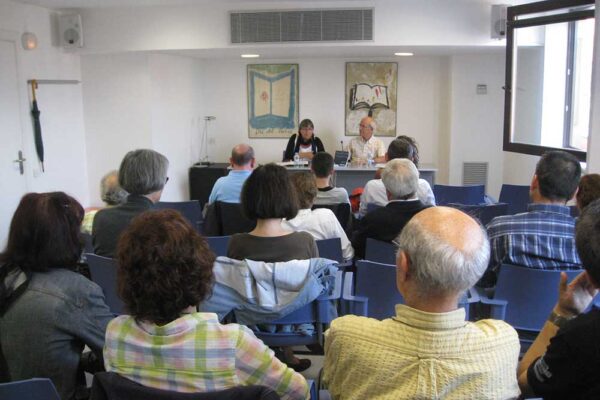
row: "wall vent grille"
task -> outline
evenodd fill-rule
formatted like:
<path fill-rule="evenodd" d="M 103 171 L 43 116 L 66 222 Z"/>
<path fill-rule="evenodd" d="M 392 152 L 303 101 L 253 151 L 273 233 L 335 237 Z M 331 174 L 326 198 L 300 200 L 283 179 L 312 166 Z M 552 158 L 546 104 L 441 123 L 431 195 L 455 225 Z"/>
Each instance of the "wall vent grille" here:
<path fill-rule="evenodd" d="M 373 41 L 373 9 L 330 9 L 328 10 L 302 10 L 258 12 L 230 12 L 231 38 L 231 44 L 248 43 L 308 42 L 329 41 Z"/>
<path fill-rule="evenodd" d="M 482 184 L 487 186 L 488 172 L 488 162 L 463 162 L 463 185 L 478 185 Z"/>

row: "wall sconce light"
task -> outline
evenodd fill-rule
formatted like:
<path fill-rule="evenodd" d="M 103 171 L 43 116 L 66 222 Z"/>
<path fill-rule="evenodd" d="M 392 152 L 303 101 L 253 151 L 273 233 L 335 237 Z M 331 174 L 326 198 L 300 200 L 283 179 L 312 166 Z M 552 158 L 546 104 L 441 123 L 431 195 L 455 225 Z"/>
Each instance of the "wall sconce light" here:
<path fill-rule="evenodd" d="M 32 50 L 36 49 L 38 44 L 36 35 L 30 32 L 26 32 L 22 34 L 21 38 L 22 46 L 24 50 Z"/>

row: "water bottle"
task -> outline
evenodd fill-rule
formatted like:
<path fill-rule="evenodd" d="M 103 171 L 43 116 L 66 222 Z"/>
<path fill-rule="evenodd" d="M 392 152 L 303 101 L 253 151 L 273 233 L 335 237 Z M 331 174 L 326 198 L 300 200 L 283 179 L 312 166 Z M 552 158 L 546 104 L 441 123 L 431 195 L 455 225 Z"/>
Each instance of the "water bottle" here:
<path fill-rule="evenodd" d="M 373 155 L 371 151 L 368 151 L 367 154 L 367 166 L 370 168 L 374 166 L 374 164 Z"/>
<path fill-rule="evenodd" d="M 300 165 L 300 157 L 298 152 L 297 151 L 294 155 L 294 165 L 295 167 L 299 167 Z"/>

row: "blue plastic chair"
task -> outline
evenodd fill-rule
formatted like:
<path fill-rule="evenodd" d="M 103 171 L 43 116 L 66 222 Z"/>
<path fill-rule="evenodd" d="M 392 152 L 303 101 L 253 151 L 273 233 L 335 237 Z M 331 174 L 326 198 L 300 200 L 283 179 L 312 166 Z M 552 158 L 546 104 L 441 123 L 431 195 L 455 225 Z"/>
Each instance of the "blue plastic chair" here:
<path fill-rule="evenodd" d="M 263 322 L 266 324 L 279 326 L 284 325 L 314 324 L 315 329 L 313 334 L 307 335 L 297 332 L 270 332 L 254 331 L 255 335 L 270 347 L 300 346 L 304 345 L 317 344 L 323 345 L 323 333 L 325 326 L 331 323 L 331 321 L 337 317 L 337 312 L 334 303 L 341 298 L 342 282 L 342 271 L 336 271 L 335 284 L 332 293 L 328 295 L 323 294 L 310 303 L 289 314 L 284 317 L 277 320 Z"/>
<path fill-rule="evenodd" d="M 504 320 L 518 330 L 529 332 L 539 332 L 545 323 L 549 314 L 556 303 L 558 298 L 558 288 L 561 270 L 542 270 L 506 264 L 501 264 L 499 274 L 493 297 L 489 299 L 480 288 L 480 302 L 489 305 L 491 318 Z M 583 270 L 566 271 L 570 281 Z M 530 340 L 523 340 L 529 343 Z"/>
<path fill-rule="evenodd" d="M 202 233 L 203 220 L 201 207 L 198 200 L 190 200 L 192 201 L 170 202 L 160 202 L 156 203 L 154 207 L 157 209 L 173 209 L 180 212 L 192 225 L 199 233 Z"/>
<path fill-rule="evenodd" d="M 375 318 L 381 320 L 395 316 L 395 304 L 404 304 L 404 299 L 397 289 L 396 282 L 396 266 L 359 259 L 356 263 L 356 273 L 345 272 L 344 285 L 341 299 L 346 300 L 348 313 Z M 465 308 L 466 319 L 469 320 L 469 305 L 479 302 L 479 296 L 474 290 L 470 290 L 459 300 L 459 306 Z M 352 290 L 354 285 L 354 293 Z"/>
<path fill-rule="evenodd" d="M 252 231 L 256 225 L 256 221 L 246 218 L 242 211 L 241 204 L 235 203 L 230 203 L 217 201 L 215 202 L 216 212 L 220 229 L 221 235 L 232 235 L 236 233 L 244 233 Z"/>
<path fill-rule="evenodd" d="M 495 217 L 503 215 L 507 215 L 508 204 L 504 203 L 489 204 L 475 205 L 468 205 L 453 203 L 448 204 L 448 206 L 458 209 L 466 213 L 474 218 L 479 220 L 484 227 Z"/>
<path fill-rule="evenodd" d="M 365 248 L 365 259 L 371 261 L 379 263 L 395 265 L 396 263 L 396 255 L 397 249 L 395 245 L 391 243 L 377 240 L 372 238 L 367 238 Z"/>
<path fill-rule="evenodd" d="M 205 238 L 209 246 L 216 256 L 227 256 L 227 252 L 230 236 L 213 236 Z"/>
<path fill-rule="evenodd" d="M 367 206 L 367 213 L 371 213 L 370 212 L 375 210 L 381 208 L 382 206 L 375 203 L 368 203 Z"/>
<path fill-rule="evenodd" d="M 117 294 L 117 265 L 114 259 L 88 253 L 86 256 L 92 280 L 101 287 L 104 293 L 106 303 L 111 311 L 117 315 L 124 314 L 125 310 L 124 305 L 122 301 Z"/>
<path fill-rule="evenodd" d="M 435 184 L 433 190 L 437 206 L 438 205 L 446 205 L 450 203 L 456 203 L 468 205 L 475 205 L 485 203 L 485 185 L 475 185 L 457 186 L 441 185 Z"/>
<path fill-rule="evenodd" d="M 47 378 L 33 378 L 31 379 L 0 384 L 0 399 L 5 400 L 61 400 L 51 380 Z"/>
<path fill-rule="evenodd" d="M 529 189 L 531 188 L 527 185 L 519 185 L 503 184 L 500 192 L 499 203 L 508 203 L 507 215 L 513 215 L 518 213 L 527 212 L 527 207 L 530 202 Z"/>

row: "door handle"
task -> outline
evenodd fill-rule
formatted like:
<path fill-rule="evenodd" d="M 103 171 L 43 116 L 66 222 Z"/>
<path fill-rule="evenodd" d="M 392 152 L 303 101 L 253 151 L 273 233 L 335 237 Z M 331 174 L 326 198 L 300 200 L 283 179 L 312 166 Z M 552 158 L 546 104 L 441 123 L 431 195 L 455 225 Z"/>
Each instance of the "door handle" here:
<path fill-rule="evenodd" d="M 22 151 L 18 151 L 18 159 L 12 161 L 19 164 L 20 174 L 23 175 L 24 173 L 24 163 L 26 160 L 23 156 Z"/>

